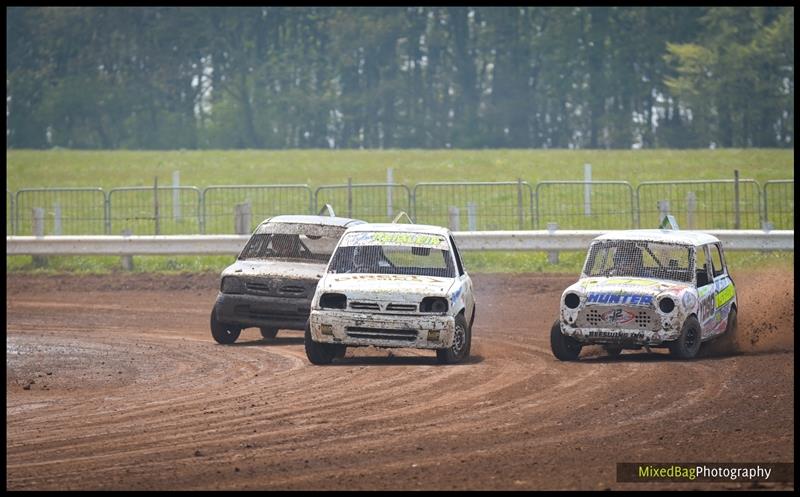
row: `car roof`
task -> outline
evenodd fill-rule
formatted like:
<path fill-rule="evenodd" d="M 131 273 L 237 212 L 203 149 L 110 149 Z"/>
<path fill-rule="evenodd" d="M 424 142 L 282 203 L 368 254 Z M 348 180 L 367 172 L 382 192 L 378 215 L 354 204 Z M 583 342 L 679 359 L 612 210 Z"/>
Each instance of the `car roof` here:
<path fill-rule="evenodd" d="M 594 239 L 595 241 L 608 240 L 635 240 L 682 244 L 687 245 L 700 246 L 711 243 L 718 243 L 720 239 L 707 233 L 695 231 L 673 230 L 647 229 L 641 230 L 628 230 L 612 231 L 599 236 Z"/>
<path fill-rule="evenodd" d="M 417 233 L 436 234 L 446 237 L 450 235 L 450 230 L 441 226 L 418 224 L 384 223 L 365 223 L 349 228 L 348 231 L 370 232 L 374 231 L 391 232 L 400 232 Z"/>
<path fill-rule="evenodd" d="M 365 224 L 365 221 L 342 217 L 318 215 L 278 215 L 266 219 L 260 224 L 269 223 L 306 224 L 328 225 L 332 226 L 349 227 L 361 224 Z"/>

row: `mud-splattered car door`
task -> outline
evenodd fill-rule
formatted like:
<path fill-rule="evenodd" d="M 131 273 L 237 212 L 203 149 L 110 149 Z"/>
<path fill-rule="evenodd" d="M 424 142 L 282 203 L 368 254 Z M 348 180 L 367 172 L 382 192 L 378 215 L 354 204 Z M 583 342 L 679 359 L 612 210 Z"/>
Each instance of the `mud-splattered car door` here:
<path fill-rule="evenodd" d="M 461 290 L 461 295 L 464 300 L 465 316 L 471 328 L 475 317 L 475 301 L 472 282 L 465 268 L 454 239 L 452 235 L 448 238 L 453 249 L 453 255 L 455 259 L 458 275 L 458 279 Z"/>
<path fill-rule="evenodd" d="M 701 325 L 702 331 L 700 336 L 704 339 L 712 334 L 713 322 L 715 311 L 715 287 L 713 275 L 713 270 L 710 259 L 709 247 L 707 244 L 697 248 L 696 261 L 697 288 L 698 294 L 698 319 Z"/>
<path fill-rule="evenodd" d="M 714 307 L 713 320 L 709 320 L 709 335 L 714 336 L 723 333 L 726 329 L 728 320 L 728 316 L 732 307 L 736 301 L 736 294 L 733 282 L 728 272 L 723 256 L 721 247 L 719 243 L 708 244 L 713 275 L 714 291 Z M 702 337 L 705 338 L 705 332 Z"/>

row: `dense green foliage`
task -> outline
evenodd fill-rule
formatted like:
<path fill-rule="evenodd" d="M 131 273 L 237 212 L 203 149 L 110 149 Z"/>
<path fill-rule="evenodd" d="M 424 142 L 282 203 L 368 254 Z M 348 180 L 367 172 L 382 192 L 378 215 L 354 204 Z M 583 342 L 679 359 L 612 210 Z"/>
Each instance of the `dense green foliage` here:
<path fill-rule="evenodd" d="M 13 148 L 165 149 L 302 148 L 615 148 L 793 147 L 793 7 L 431 7 L 343 8 L 13 7 L 7 9 L 7 146 Z"/>

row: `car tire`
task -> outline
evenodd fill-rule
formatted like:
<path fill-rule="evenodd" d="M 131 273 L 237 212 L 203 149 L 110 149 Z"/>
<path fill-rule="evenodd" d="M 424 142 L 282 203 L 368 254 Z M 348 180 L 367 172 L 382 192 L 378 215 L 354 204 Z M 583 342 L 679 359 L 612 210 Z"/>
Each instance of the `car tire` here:
<path fill-rule="evenodd" d="M 561 330 L 560 320 L 558 318 L 552 326 L 550 335 L 551 349 L 555 357 L 562 361 L 574 361 L 578 359 L 582 347 L 581 343 L 571 337 L 564 335 Z"/>
<path fill-rule="evenodd" d="M 319 365 L 323 365 L 331 363 L 334 358 L 343 356 L 346 351 L 346 346 L 335 344 L 328 344 L 315 342 L 312 337 L 310 330 L 310 323 L 307 321 L 304 336 L 304 344 L 307 357 L 312 364 Z"/>
<path fill-rule="evenodd" d="M 609 357 L 616 358 L 620 356 L 622 351 L 622 347 L 610 346 L 606 347 L 604 347 L 604 348 L 606 352 Z"/>
<path fill-rule="evenodd" d="M 334 345 L 335 349 L 335 353 L 334 358 L 337 359 L 341 359 L 345 357 L 347 349 L 347 347 L 343 345 Z"/>
<path fill-rule="evenodd" d="M 445 349 L 436 349 L 437 362 L 441 364 L 455 364 L 465 360 L 470 356 L 471 342 L 471 329 L 466 320 L 462 312 L 455 317 L 455 328 L 453 340 L 453 344 L 449 347 Z"/>
<path fill-rule="evenodd" d="M 679 359 L 691 359 L 698 355 L 701 344 L 701 327 L 697 317 L 691 316 L 685 321 L 678 339 L 669 343 L 670 354 Z"/>
<path fill-rule="evenodd" d="M 241 328 L 220 322 L 217 318 L 216 311 L 216 307 L 211 311 L 210 322 L 211 334 L 215 341 L 220 344 L 233 344 L 238 338 L 241 332 Z"/>
<path fill-rule="evenodd" d="M 260 327 L 260 331 L 263 338 L 266 339 L 274 339 L 276 336 L 278 332 L 278 328 L 270 327 Z"/>

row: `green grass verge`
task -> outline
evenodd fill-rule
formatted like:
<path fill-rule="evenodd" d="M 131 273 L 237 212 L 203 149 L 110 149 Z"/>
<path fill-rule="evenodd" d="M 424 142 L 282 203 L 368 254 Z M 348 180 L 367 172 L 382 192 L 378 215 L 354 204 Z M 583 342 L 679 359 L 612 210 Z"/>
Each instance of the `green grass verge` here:
<path fill-rule="evenodd" d="M 585 255 L 584 251 L 565 251 L 559 253 L 559 260 L 557 264 L 550 264 L 546 252 L 467 252 L 463 254 L 465 265 L 470 273 L 558 273 L 578 275 L 581 270 Z M 104 274 L 121 271 L 121 259 L 117 256 L 58 256 L 48 257 L 46 267 L 35 267 L 32 256 L 7 256 L 7 272 L 22 273 L 51 274 L 70 273 L 85 274 L 89 273 Z M 220 272 L 235 260 L 235 256 L 134 256 L 134 271 L 141 272 L 179 273 L 184 272 Z M 741 270 L 756 270 L 775 267 L 794 270 L 794 252 L 784 252 L 728 251 L 726 257 L 731 271 L 735 273 Z"/>

